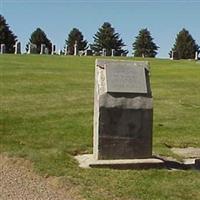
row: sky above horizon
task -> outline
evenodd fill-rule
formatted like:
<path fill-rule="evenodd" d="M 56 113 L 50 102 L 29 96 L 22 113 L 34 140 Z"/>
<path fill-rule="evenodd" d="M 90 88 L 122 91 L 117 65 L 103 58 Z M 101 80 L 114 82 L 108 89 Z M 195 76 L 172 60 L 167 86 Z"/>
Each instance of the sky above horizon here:
<path fill-rule="evenodd" d="M 120 35 L 126 45 L 125 49 L 129 49 L 129 55 L 132 55 L 132 45 L 140 29 L 146 28 L 150 31 L 155 43 L 160 47 L 158 51 L 157 57 L 164 58 L 168 57 L 168 54 L 175 41 L 176 35 L 183 28 L 187 28 L 200 47 L 200 1 L 194 1 L 190 0 L 186 1 L 170 0 L 151 0 L 147 1 L 121 0 L 92 0 L 56 0 L 0 0 L 0 13 L 4 16 L 12 31 L 17 35 L 18 39 L 22 44 L 22 50 L 24 51 L 31 34 L 38 26 L 43 30 L 44 30 L 50 40 L 55 44 L 57 49 L 63 49 L 65 41 L 72 28 L 76 27 L 83 33 L 84 37 L 89 43 L 93 43 L 93 36 L 104 22 L 110 22 L 115 29 Z"/>

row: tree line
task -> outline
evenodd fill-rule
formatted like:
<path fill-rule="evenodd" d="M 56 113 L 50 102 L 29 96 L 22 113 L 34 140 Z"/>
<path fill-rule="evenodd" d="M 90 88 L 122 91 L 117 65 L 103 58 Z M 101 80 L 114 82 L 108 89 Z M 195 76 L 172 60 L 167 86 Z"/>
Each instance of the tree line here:
<path fill-rule="evenodd" d="M 64 51 L 67 47 L 67 54 L 72 55 L 74 54 L 74 44 L 77 44 L 78 51 L 83 51 L 89 48 L 93 51 L 95 55 L 100 55 L 104 48 L 107 56 L 111 56 L 113 50 L 115 51 L 114 56 L 127 55 L 128 51 L 124 49 L 125 45 L 122 39 L 109 22 L 105 22 L 98 30 L 93 37 L 94 41 L 92 44 L 88 44 L 87 40 L 85 40 L 83 35 L 81 31 L 77 28 L 73 28 L 69 33 L 67 39 L 65 40 Z M 200 48 L 189 32 L 184 27 L 177 35 L 173 46 L 169 53 L 170 56 L 173 56 L 174 59 L 194 59 L 196 52 L 200 53 Z M 150 31 L 146 28 L 140 30 L 138 35 L 132 45 L 133 51 L 133 55 L 136 57 L 155 57 L 158 52 L 159 46 L 156 45 L 152 36 Z M 4 17 L 0 14 L 0 44 L 6 44 L 6 53 L 14 53 L 14 45 L 17 40 L 17 36 L 12 32 Z M 51 54 L 52 47 L 52 43 L 48 38 L 46 34 L 41 28 L 37 28 L 31 35 L 29 40 L 26 46 L 26 51 L 28 51 L 28 44 L 34 44 L 37 46 L 36 53 L 40 53 L 41 44 L 45 44 Z"/>

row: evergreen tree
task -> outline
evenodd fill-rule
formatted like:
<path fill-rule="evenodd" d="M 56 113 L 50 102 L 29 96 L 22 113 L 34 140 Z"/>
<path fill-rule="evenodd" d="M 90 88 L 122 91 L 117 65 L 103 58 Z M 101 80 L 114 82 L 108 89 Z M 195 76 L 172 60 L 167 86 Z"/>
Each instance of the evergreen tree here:
<path fill-rule="evenodd" d="M 52 44 L 50 40 L 47 37 L 44 31 L 39 28 L 37 28 L 31 35 L 30 40 L 29 38 L 29 42 L 26 46 L 26 52 L 28 49 L 28 44 L 35 44 L 37 46 L 36 53 L 38 53 L 39 54 L 41 50 L 41 44 L 45 44 L 46 48 L 48 48 L 48 52 L 51 53 L 52 48 Z"/>
<path fill-rule="evenodd" d="M 153 42 L 153 38 L 152 38 L 150 33 L 147 28 L 140 30 L 138 36 L 136 38 L 135 42 L 133 44 L 133 49 L 134 53 L 133 53 L 135 57 L 155 57 L 157 53 L 156 51 L 157 51 L 159 47 Z"/>
<path fill-rule="evenodd" d="M 169 54 L 170 56 L 172 55 L 172 51 L 174 52 L 173 55 L 174 59 L 194 59 L 196 51 L 199 52 L 199 47 L 196 43 L 192 36 L 190 35 L 189 31 L 187 31 L 184 27 L 177 35 L 174 46 L 173 47 Z"/>
<path fill-rule="evenodd" d="M 5 18 L 0 14 L 0 44 L 5 44 L 5 49 L 6 53 L 14 53 L 14 47 L 16 40 L 17 37 L 14 34 L 10 29 L 7 23 L 6 22 Z"/>
<path fill-rule="evenodd" d="M 120 37 L 119 33 L 115 33 L 115 29 L 112 27 L 110 23 L 106 22 L 98 29 L 98 30 L 96 34 L 94 36 L 94 43 L 91 45 L 91 49 L 94 50 L 95 53 L 99 53 L 104 49 L 106 49 L 106 55 L 108 56 L 112 55 L 111 54 L 113 48 L 115 51 L 115 55 L 118 56 L 122 54 L 126 55 L 129 52 L 126 50 L 121 49 L 125 46 L 125 45 Z"/>
<path fill-rule="evenodd" d="M 73 55 L 74 53 L 74 46 L 76 42 L 77 44 L 77 50 L 80 51 L 82 50 L 83 51 L 87 49 L 88 48 L 87 46 L 87 42 L 88 41 L 84 40 L 84 37 L 82 33 L 81 33 L 79 29 L 75 28 L 73 28 L 68 35 L 68 39 L 65 41 L 68 49 L 68 53 L 69 55 Z"/>

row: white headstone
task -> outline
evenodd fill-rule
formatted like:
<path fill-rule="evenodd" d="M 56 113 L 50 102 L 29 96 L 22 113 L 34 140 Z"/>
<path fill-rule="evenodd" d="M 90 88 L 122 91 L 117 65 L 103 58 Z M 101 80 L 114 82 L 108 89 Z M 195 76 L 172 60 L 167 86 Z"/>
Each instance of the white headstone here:
<path fill-rule="evenodd" d="M 41 44 L 41 47 L 40 54 L 44 54 L 45 52 L 45 44 Z"/>
<path fill-rule="evenodd" d="M 74 48 L 74 56 L 77 56 L 78 50 L 77 48 L 78 44 L 77 46 L 77 41 L 75 41 Z"/>
<path fill-rule="evenodd" d="M 113 58 L 115 51 L 113 48 L 111 51 L 111 55 Z"/>
<path fill-rule="evenodd" d="M 31 44 L 28 44 L 28 49 L 27 54 L 30 54 L 31 52 Z"/>
<path fill-rule="evenodd" d="M 195 60 L 198 60 L 198 51 L 196 51 L 195 54 Z"/>
<path fill-rule="evenodd" d="M 49 54 L 49 51 L 47 47 L 45 47 L 44 53 L 47 54 Z"/>
<path fill-rule="evenodd" d="M 106 49 L 104 47 L 102 50 L 102 56 L 106 56 Z"/>
<path fill-rule="evenodd" d="M 51 54 L 54 55 L 56 50 L 56 47 L 53 43 L 52 45 Z"/>
<path fill-rule="evenodd" d="M 1 44 L 0 49 L 0 53 L 3 54 L 5 53 L 5 44 Z"/>
<path fill-rule="evenodd" d="M 171 51 L 171 58 L 169 59 L 173 60 L 174 55 L 174 51 Z"/>
<path fill-rule="evenodd" d="M 68 46 L 66 45 L 64 50 L 64 54 L 67 55 L 68 53 Z"/>
<path fill-rule="evenodd" d="M 14 46 L 15 48 L 15 54 L 21 54 L 21 43 L 17 41 Z"/>

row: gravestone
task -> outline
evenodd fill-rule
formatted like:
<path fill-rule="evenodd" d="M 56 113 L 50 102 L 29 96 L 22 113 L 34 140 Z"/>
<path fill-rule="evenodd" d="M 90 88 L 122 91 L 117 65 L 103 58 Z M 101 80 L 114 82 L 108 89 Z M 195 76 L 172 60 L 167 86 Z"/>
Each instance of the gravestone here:
<path fill-rule="evenodd" d="M 85 49 L 85 56 L 92 56 L 93 54 L 92 50 L 91 49 L 87 49 L 86 51 Z"/>
<path fill-rule="evenodd" d="M 95 73 L 95 87 L 94 110 L 94 147 L 93 151 L 95 159 L 98 160 L 126 159 L 149 158 L 152 156 L 152 135 L 153 113 L 152 98 L 150 86 L 148 63 L 144 62 L 116 61 L 100 59 L 96 60 Z"/>
<path fill-rule="evenodd" d="M 61 55 L 62 52 L 59 48 L 58 53 L 58 55 Z"/>
<path fill-rule="evenodd" d="M 5 44 L 1 44 L 0 47 L 0 53 L 3 54 L 6 52 L 5 49 Z"/>
<path fill-rule="evenodd" d="M 102 50 L 102 56 L 106 56 L 106 49 L 104 47 Z"/>
<path fill-rule="evenodd" d="M 45 44 L 41 44 L 41 47 L 40 54 L 44 54 L 45 52 Z"/>
<path fill-rule="evenodd" d="M 30 54 L 31 52 L 31 44 L 28 44 L 28 47 L 27 54 Z"/>
<path fill-rule="evenodd" d="M 56 45 L 52 44 L 51 49 L 52 47 L 51 51 L 51 55 L 54 55 L 56 50 Z"/>
<path fill-rule="evenodd" d="M 14 46 L 15 50 L 15 54 L 21 54 L 21 43 L 17 41 Z"/>
<path fill-rule="evenodd" d="M 172 49 L 171 54 L 171 58 L 169 59 L 174 60 L 174 51 Z"/>
<path fill-rule="evenodd" d="M 75 41 L 74 48 L 74 56 L 77 56 L 78 52 L 78 47 L 77 49 L 78 44 L 77 46 L 77 41 Z"/>
<path fill-rule="evenodd" d="M 196 51 L 195 54 L 195 60 L 198 60 L 198 51 Z"/>
<path fill-rule="evenodd" d="M 30 43 L 29 45 L 28 43 L 28 49 L 27 54 L 36 54 L 37 52 L 37 45 L 35 44 Z"/>
<path fill-rule="evenodd" d="M 45 54 L 49 54 L 49 49 L 46 47 L 45 46 L 44 52 Z"/>
<path fill-rule="evenodd" d="M 64 50 L 64 55 L 68 55 L 68 46 L 66 44 Z"/>
<path fill-rule="evenodd" d="M 113 57 L 115 53 L 115 49 L 112 49 L 111 52 L 111 56 Z"/>

